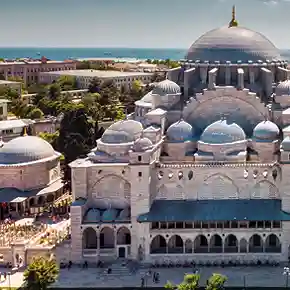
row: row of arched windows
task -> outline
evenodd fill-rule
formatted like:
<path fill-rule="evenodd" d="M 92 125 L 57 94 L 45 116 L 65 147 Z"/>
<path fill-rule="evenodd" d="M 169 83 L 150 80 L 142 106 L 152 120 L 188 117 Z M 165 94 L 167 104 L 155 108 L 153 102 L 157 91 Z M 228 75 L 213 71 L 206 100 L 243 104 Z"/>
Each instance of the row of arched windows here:
<path fill-rule="evenodd" d="M 131 236 L 130 231 L 128 228 L 124 227 L 119 228 L 116 232 L 112 228 L 108 227 L 104 227 L 99 233 L 99 239 L 97 233 L 95 229 L 91 227 L 87 227 L 83 232 L 83 240 L 82 238 L 83 245 L 83 249 L 90 249 L 105 248 L 109 249 L 115 247 L 115 243 L 117 245 L 130 245 L 131 243 Z"/>
<path fill-rule="evenodd" d="M 153 238 L 150 245 L 150 253 L 153 254 L 166 253 L 170 254 L 183 253 L 239 253 L 237 252 L 246 253 L 250 252 L 254 253 L 261 252 L 276 253 L 281 252 L 281 243 L 278 237 L 274 234 L 270 234 L 264 242 L 260 235 L 256 234 L 252 235 L 249 240 L 244 239 L 238 240 L 236 236 L 232 234 L 229 235 L 223 240 L 221 236 L 216 234 L 209 238 L 204 235 L 200 235 L 196 237 L 193 241 L 189 239 L 184 241 L 179 235 L 174 235 L 170 237 L 168 241 L 161 235 L 158 235 Z"/>

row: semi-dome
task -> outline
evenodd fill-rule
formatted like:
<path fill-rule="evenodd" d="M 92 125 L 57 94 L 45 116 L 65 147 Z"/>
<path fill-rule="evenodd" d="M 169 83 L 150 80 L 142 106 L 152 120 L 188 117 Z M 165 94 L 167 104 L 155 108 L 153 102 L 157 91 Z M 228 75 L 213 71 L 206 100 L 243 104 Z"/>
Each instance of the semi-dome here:
<path fill-rule="evenodd" d="M 192 140 L 194 134 L 193 127 L 188 123 L 183 120 L 181 120 L 177 122 L 169 126 L 169 127 L 167 130 L 166 134 L 168 141 L 173 142 L 183 142 Z"/>
<path fill-rule="evenodd" d="M 0 148 L 0 164 L 12 164 L 25 163 L 39 160 L 55 156 L 55 152 L 52 146 L 46 141 L 38 137 L 34 136 L 21 136 L 23 137 L 18 137 L 4 144 L 2 148 Z"/>
<path fill-rule="evenodd" d="M 152 148 L 153 145 L 151 140 L 145 137 L 141 138 L 138 138 L 140 139 L 136 140 L 133 146 L 133 150 L 136 152 L 142 152 Z"/>
<path fill-rule="evenodd" d="M 174 82 L 170 80 L 166 79 L 156 84 L 152 91 L 152 94 L 163 95 L 173 95 L 180 94 L 181 92 L 179 85 Z"/>
<path fill-rule="evenodd" d="M 272 122 L 267 120 L 267 121 L 260 122 L 254 129 L 253 132 L 253 137 L 254 139 L 263 140 L 275 140 L 278 138 L 280 131 L 278 127 L 275 123 Z"/>
<path fill-rule="evenodd" d="M 238 141 L 246 140 L 246 136 L 243 130 L 240 126 L 235 123 L 230 123 L 226 120 L 220 120 L 213 123 L 207 127 L 205 129 L 201 136 L 201 141 L 205 143 L 217 144 L 230 143 Z"/>
<path fill-rule="evenodd" d="M 284 139 L 281 144 L 281 149 L 283 149 L 285 151 L 290 151 L 290 137 L 288 136 L 285 138 Z"/>
<path fill-rule="evenodd" d="M 139 138 L 143 128 L 142 124 L 140 122 L 133 120 L 122 120 L 115 123 L 108 127 L 108 128 L 103 134 L 101 139 L 103 143 L 115 144 L 122 143 L 134 142 L 137 138 Z"/>
<path fill-rule="evenodd" d="M 259 33 L 243 27 L 235 26 L 231 27 L 226 26 L 209 31 L 196 40 L 188 50 L 186 58 L 189 60 L 197 61 L 196 60 L 213 62 L 218 61 L 224 62 L 227 61 L 238 62 L 236 61 L 248 62 L 249 60 L 256 61 L 260 60 L 264 61 L 269 60 L 277 60 L 281 59 L 279 51 L 270 40 L 269 40 L 263 35 Z"/>
<path fill-rule="evenodd" d="M 290 95 L 290 80 L 286 80 L 282 82 L 278 84 L 278 85 L 275 90 L 276 95 L 282 96 L 283 95 Z"/>

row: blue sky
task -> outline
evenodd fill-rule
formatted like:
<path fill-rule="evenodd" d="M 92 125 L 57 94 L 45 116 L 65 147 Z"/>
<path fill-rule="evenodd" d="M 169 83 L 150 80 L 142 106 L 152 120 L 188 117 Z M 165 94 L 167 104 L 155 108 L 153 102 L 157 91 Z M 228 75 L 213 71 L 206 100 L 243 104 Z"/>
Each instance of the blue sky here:
<path fill-rule="evenodd" d="M 290 9 L 290 0 L 3 0 L 2 0 L 0 0 L 0 29 L 1 41 L 0 46 L 57 47 L 129 47 L 164 48 L 188 48 L 193 41 L 206 31 L 227 24 L 231 17 L 231 7 L 235 3 L 237 12 L 237 18 L 241 26 L 247 27 L 262 33 L 272 40 L 278 48 L 290 48 L 290 35 L 289 31 L 290 23 L 289 13 Z"/>

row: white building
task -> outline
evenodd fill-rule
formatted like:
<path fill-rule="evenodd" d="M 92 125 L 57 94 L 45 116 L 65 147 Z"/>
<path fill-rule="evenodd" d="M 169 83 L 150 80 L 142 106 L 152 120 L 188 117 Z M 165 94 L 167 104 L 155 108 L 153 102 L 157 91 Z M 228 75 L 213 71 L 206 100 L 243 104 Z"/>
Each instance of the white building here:
<path fill-rule="evenodd" d="M 119 121 L 109 127 L 97 142 L 97 147 L 85 158 L 72 162 L 72 186 L 74 202 L 71 208 L 72 260 L 76 262 L 85 260 L 91 262 L 122 257 L 155 263 L 222 263 L 237 262 L 242 263 L 257 262 L 286 261 L 289 255 L 290 235 L 290 130 L 282 130 L 289 125 L 290 91 L 289 71 L 286 62 L 280 59 L 279 52 L 267 38 L 260 34 L 238 26 L 234 13 L 229 26 L 219 28 L 206 33 L 193 43 L 181 67 L 169 71 L 167 80 L 161 82 L 141 100 L 136 102 L 136 112 L 127 120 Z"/>
<path fill-rule="evenodd" d="M 76 77 L 78 88 L 82 89 L 86 89 L 89 87 L 90 83 L 93 78 L 98 78 L 103 80 L 108 79 L 112 79 L 117 87 L 120 88 L 124 86 L 130 87 L 134 81 L 138 80 L 145 84 L 151 83 L 152 73 L 136 72 L 109 71 L 93 70 L 78 70 L 62 71 L 46 72 L 40 74 L 40 82 L 47 83 L 51 83 L 59 78 L 64 75 Z"/>

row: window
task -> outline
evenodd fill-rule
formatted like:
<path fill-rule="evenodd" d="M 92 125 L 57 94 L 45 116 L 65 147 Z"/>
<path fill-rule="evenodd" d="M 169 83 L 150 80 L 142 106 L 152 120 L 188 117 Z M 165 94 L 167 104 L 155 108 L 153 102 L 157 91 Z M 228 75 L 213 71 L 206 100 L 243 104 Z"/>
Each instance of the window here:
<path fill-rule="evenodd" d="M 141 177 L 142 177 L 142 172 L 138 172 L 138 176 Z"/>
<path fill-rule="evenodd" d="M 138 156 L 138 161 L 141 162 L 142 161 L 142 157 L 140 156 Z"/>

